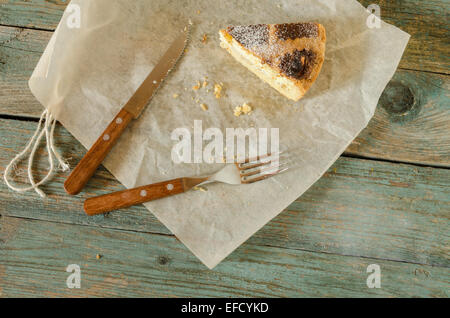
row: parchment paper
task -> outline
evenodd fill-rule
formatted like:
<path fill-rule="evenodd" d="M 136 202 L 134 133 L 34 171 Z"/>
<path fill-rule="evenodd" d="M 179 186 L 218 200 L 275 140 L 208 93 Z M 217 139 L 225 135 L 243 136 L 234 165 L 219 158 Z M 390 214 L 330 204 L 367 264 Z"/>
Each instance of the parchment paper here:
<path fill-rule="evenodd" d="M 147 208 L 163 223 L 207 266 L 212 268 L 301 195 L 327 170 L 371 119 L 382 91 L 393 76 L 410 36 L 395 27 L 385 23 L 378 29 L 369 29 L 366 23 L 369 13 L 355 0 L 281 0 L 277 1 L 261 0 L 202 0 L 198 1 L 136 0 L 73 0 L 81 9 L 81 28 L 69 28 L 67 22 L 73 12 L 66 12 L 29 82 L 32 92 L 85 147 L 90 147 L 156 64 L 175 37 L 176 32 L 190 19 L 194 22 L 192 41 L 186 54 L 138 120 L 134 121 L 104 163 L 107 169 L 128 188 L 178 177 L 209 174 L 220 168 L 221 164 L 174 164 L 171 159 L 171 150 L 174 144 L 170 137 L 173 130 L 180 127 L 193 128 L 194 120 L 202 120 L 204 129 L 211 127 L 226 128 L 248 127 L 279 128 L 282 147 L 300 149 L 299 161 L 303 164 L 296 170 L 254 185 L 232 186 L 218 184 L 210 185 L 207 192 L 196 191 L 146 204 Z M 218 30 L 230 25 L 297 22 L 314 21 L 326 26 L 328 37 L 326 59 L 320 76 L 305 98 L 296 103 L 289 101 L 239 64 L 224 50 L 219 47 Z M 191 87 L 207 76 L 210 84 L 223 82 L 225 95 L 219 100 L 204 89 L 194 92 Z M 255 108 L 251 115 L 238 118 L 233 115 L 233 108 L 248 102 Z M 210 109 L 205 112 L 196 103 L 196 98 L 208 105 Z M 204 33 L 209 37 L 206 43 L 200 42 Z"/>

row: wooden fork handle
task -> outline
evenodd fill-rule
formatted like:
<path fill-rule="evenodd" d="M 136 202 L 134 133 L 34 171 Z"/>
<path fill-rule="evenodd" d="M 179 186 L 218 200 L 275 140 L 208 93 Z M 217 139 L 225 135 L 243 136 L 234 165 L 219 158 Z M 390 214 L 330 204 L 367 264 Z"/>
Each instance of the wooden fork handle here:
<path fill-rule="evenodd" d="M 133 118 L 133 115 L 124 109 L 122 109 L 91 148 L 82 159 L 64 183 L 64 187 L 67 193 L 71 195 L 76 195 L 81 191 L 103 161 L 130 122 Z"/>
<path fill-rule="evenodd" d="M 87 199 L 84 204 L 84 209 L 87 215 L 95 215 L 109 212 L 115 210 L 124 208 L 162 198 L 178 194 L 185 192 L 187 188 L 185 185 L 185 178 L 180 178 L 172 180 L 122 191 L 91 198 Z"/>

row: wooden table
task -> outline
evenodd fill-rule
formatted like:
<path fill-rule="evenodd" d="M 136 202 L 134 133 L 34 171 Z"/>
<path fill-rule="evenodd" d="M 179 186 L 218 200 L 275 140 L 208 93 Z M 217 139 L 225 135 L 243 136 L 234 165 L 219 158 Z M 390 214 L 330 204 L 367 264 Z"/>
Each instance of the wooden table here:
<path fill-rule="evenodd" d="M 363 4 L 377 3 L 381 6 L 383 19 L 400 27 L 411 34 L 412 38 L 395 77 L 389 85 L 370 124 L 319 182 L 212 271 L 207 269 L 145 208 L 137 207 L 106 216 L 86 217 L 82 211 L 83 198 L 122 189 L 121 185 L 102 167 L 83 194 L 75 198 L 65 195 L 62 184 L 67 174 L 59 173 L 44 189 L 50 196 L 42 201 L 36 193 L 18 194 L 9 191 L 4 183 L 0 183 L 0 297 L 27 296 L 226 296 L 322 297 L 326 296 L 381 297 L 449 297 L 450 278 L 449 262 L 450 146 L 448 0 L 408 0 L 370 1 L 362 0 Z M 0 171 L 23 148 L 34 130 L 42 108 L 28 90 L 27 81 L 55 28 L 66 5 L 65 1 L 23 0 L 8 1 L 0 0 Z M 86 150 L 60 125 L 56 133 L 57 146 L 63 154 L 71 154 L 72 166 L 80 160 Z M 81 268 L 81 289 L 69 289 L 66 285 L 68 264 L 78 264 Z M 369 289 L 366 284 L 369 264 L 378 264 L 381 269 L 381 289 Z M 33 169 L 45 170 L 48 164 L 42 159 Z M 25 179 L 26 167 L 19 167 L 18 180 Z"/>

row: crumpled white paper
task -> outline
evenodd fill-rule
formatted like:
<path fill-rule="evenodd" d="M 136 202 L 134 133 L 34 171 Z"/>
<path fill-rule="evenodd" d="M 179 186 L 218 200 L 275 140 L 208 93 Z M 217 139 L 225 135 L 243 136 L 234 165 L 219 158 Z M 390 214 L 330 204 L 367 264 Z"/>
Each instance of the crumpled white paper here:
<path fill-rule="evenodd" d="M 163 223 L 208 267 L 212 268 L 301 195 L 326 171 L 367 124 L 373 115 L 380 95 L 394 74 L 410 36 L 396 27 L 382 22 L 380 28 L 368 28 L 367 21 L 370 13 L 355 0 L 289 0 L 279 1 L 261 0 L 231 1 L 209 0 L 192 1 L 140 0 L 72 0 L 29 82 L 31 90 L 40 102 L 86 147 L 90 147 L 156 64 L 182 27 L 190 18 L 194 24 L 192 38 L 188 51 L 138 120 L 134 121 L 104 162 L 107 169 L 128 188 L 183 176 L 203 175 L 216 171 L 222 165 L 198 164 L 174 164 L 171 159 L 171 131 L 180 127 L 193 128 L 194 120 L 202 120 L 204 129 L 211 127 L 225 128 L 246 127 L 280 128 L 280 139 L 282 147 L 299 149 L 301 168 L 254 185 L 231 186 L 220 184 L 209 185 L 207 192 L 195 191 L 146 204 L 147 208 Z M 218 29 L 231 25 L 298 22 L 313 21 L 323 24 L 327 30 L 327 47 L 326 58 L 320 77 L 304 98 L 296 103 L 287 100 L 238 63 L 224 50 L 219 47 Z M 221 81 L 224 85 L 224 96 L 218 100 L 204 89 L 195 92 L 191 87 L 207 76 L 210 86 Z M 236 118 L 233 114 L 233 109 L 246 101 L 254 107 L 252 115 Z M 80 28 L 74 27 L 78 7 L 81 14 Z M 196 103 L 197 99 L 210 107 L 206 112 Z M 201 43 L 203 33 L 208 36 L 207 43 Z"/>

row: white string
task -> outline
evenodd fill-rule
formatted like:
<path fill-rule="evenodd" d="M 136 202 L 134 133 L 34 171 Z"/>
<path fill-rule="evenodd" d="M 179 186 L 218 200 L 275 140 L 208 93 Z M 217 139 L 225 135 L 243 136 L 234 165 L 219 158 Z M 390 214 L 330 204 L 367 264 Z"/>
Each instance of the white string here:
<path fill-rule="evenodd" d="M 69 165 L 63 160 L 61 156 L 56 150 L 54 144 L 54 131 L 56 124 L 56 120 L 47 109 L 42 114 L 38 123 L 38 126 L 34 134 L 23 151 L 16 156 L 5 169 L 4 180 L 8 187 L 12 190 L 18 192 L 26 192 L 32 190 L 36 191 L 42 198 L 46 197 L 45 193 L 38 187 L 49 181 L 55 171 L 53 155 L 57 160 L 62 170 L 66 172 L 69 168 Z M 47 147 L 49 165 L 50 165 L 48 173 L 42 180 L 37 183 L 35 182 L 32 170 L 35 154 L 39 146 L 44 135 L 45 135 Z M 15 170 L 19 161 L 31 150 L 28 162 L 28 178 L 31 186 L 27 187 L 16 187 L 10 182 L 8 177 L 13 169 Z M 45 117 L 45 123 L 43 123 Z"/>

